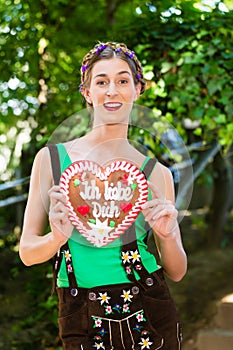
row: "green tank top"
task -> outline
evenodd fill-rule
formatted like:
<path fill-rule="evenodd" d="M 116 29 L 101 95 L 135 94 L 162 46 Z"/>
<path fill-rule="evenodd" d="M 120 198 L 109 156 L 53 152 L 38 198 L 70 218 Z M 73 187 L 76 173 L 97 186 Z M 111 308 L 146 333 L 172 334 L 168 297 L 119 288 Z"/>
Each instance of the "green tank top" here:
<path fill-rule="evenodd" d="M 100 247 L 95 247 L 90 243 L 74 228 L 71 236 L 68 242 L 72 258 L 75 276 L 79 287 L 86 288 L 90 288 L 101 285 L 125 283 L 130 282 L 123 267 L 121 261 L 121 248 L 122 242 L 120 237 L 106 246 Z M 139 251 L 143 264 L 149 273 L 156 271 L 159 267 L 153 254 L 147 251 L 147 245 L 145 241 L 146 236 L 144 215 L 140 213 L 135 222 L 136 236 L 137 238 Z M 57 144 L 60 161 L 61 171 L 62 172 L 72 163 L 63 144 Z M 63 257 L 58 275 L 57 282 L 57 287 L 69 287 L 65 261 L 64 257 Z M 143 170 L 149 158 L 146 158 L 140 170 Z M 138 274 L 136 277 L 139 278 Z"/>

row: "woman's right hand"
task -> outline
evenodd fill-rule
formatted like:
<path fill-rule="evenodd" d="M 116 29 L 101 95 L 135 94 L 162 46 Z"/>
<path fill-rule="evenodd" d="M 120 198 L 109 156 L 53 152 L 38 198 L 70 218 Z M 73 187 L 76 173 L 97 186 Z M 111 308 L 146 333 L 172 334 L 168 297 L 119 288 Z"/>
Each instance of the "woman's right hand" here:
<path fill-rule="evenodd" d="M 66 201 L 65 197 L 60 191 L 60 187 L 55 185 L 48 191 L 48 194 L 50 198 L 49 219 L 51 230 L 53 236 L 55 241 L 57 241 L 61 243 L 61 245 L 66 243 L 66 242 L 70 237 L 72 233 L 73 227 L 68 217 L 68 209 L 66 206 Z"/>

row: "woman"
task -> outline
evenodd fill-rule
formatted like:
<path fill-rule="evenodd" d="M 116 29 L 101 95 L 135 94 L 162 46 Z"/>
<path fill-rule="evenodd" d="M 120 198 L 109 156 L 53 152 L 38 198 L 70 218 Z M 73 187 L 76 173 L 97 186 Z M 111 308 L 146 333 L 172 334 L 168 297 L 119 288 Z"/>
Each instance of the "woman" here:
<path fill-rule="evenodd" d="M 80 90 L 93 114 L 93 128 L 87 135 L 69 142 L 57 145 L 59 159 L 62 173 L 72 162 L 87 159 L 104 166 L 116 160 L 125 160 L 135 165 L 146 174 L 150 188 L 147 202 L 142 205 L 142 210 L 135 222 L 127 231 L 106 246 L 97 247 L 80 235 L 70 222 L 65 195 L 61 192 L 58 179 L 61 175 L 53 173 L 48 147 L 41 149 L 36 156 L 32 169 L 30 189 L 20 245 L 20 255 L 23 262 L 27 265 L 42 263 L 53 257 L 58 251 L 56 285 L 59 298 L 59 329 L 64 349 L 70 350 L 77 349 L 160 349 L 173 350 L 180 349 L 181 337 L 179 320 L 164 279 L 163 272 L 174 281 L 180 281 L 185 274 L 187 266 L 186 255 L 183 248 L 177 218 L 177 211 L 174 206 L 174 191 L 172 177 L 168 169 L 158 162 L 149 168 L 149 159 L 131 146 L 127 139 L 129 117 L 133 104 L 144 90 L 145 86 L 141 65 L 134 52 L 129 50 L 124 44 L 109 42 L 96 45 L 83 59 L 81 70 L 82 81 Z M 162 267 L 159 266 L 154 256 L 147 251 L 145 222 L 153 229 L 154 237 L 161 260 Z M 47 217 L 48 211 L 51 232 L 43 235 Z M 53 164 L 56 155 L 51 154 Z M 54 175 L 57 179 L 54 184 Z"/>

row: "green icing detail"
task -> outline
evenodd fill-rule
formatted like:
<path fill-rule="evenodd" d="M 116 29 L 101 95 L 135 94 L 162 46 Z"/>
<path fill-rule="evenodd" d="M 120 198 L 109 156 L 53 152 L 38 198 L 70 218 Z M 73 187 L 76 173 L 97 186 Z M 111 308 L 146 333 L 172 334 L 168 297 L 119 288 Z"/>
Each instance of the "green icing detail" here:
<path fill-rule="evenodd" d="M 80 181 L 79 179 L 75 179 L 74 182 L 74 186 L 79 186 L 81 182 Z"/>
<path fill-rule="evenodd" d="M 91 224 L 96 224 L 96 220 L 94 219 L 89 219 L 89 222 L 93 223 Z"/>
<path fill-rule="evenodd" d="M 111 226 L 109 227 L 115 227 L 115 223 L 116 224 L 114 221 L 110 221 L 109 225 Z"/>
<path fill-rule="evenodd" d="M 137 184 L 136 183 L 132 183 L 134 184 L 131 184 L 131 187 L 134 191 L 137 187 Z"/>

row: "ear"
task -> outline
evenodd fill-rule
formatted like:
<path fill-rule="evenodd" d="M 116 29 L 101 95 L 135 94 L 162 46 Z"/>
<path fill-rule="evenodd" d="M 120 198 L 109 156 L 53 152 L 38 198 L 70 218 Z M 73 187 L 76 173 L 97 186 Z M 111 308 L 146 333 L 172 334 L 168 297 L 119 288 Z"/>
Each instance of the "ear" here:
<path fill-rule="evenodd" d="M 139 98 L 141 90 L 141 84 L 139 81 L 135 88 L 136 89 L 135 98 L 134 96 L 134 101 L 135 101 Z"/>
<path fill-rule="evenodd" d="M 92 104 L 92 100 L 91 99 L 89 90 L 87 88 L 83 88 L 82 90 L 82 94 L 87 102 L 88 104 Z"/>

